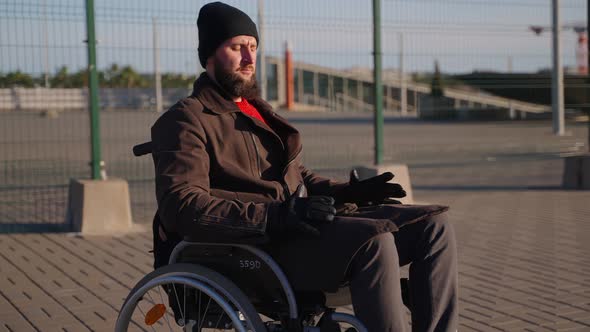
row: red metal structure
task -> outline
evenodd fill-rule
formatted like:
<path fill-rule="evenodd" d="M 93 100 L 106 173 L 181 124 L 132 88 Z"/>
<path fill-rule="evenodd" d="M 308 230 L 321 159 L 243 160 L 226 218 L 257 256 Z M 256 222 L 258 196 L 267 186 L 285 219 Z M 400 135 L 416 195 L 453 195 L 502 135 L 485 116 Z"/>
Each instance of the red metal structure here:
<path fill-rule="evenodd" d="M 581 75 L 588 75 L 588 41 L 587 28 L 583 22 L 578 23 L 562 25 L 561 30 L 571 30 L 575 32 L 578 36 L 576 48 L 576 53 L 577 73 Z M 545 31 L 551 31 L 551 27 L 547 26 L 530 26 L 529 29 L 538 35 Z"/>

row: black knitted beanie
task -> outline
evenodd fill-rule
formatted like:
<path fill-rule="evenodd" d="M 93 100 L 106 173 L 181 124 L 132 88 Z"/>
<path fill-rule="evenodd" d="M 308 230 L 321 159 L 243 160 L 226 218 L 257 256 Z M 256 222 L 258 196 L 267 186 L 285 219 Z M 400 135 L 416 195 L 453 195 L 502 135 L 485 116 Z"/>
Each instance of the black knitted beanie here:
<path fill-rule="evenodd" d="M 214 2 L 205 5 L 200 9 L 197 21 L 199 41 L 198 52 L 200 63 L 205 69 L 207 60 L 224 41 L 230 38 L 240 35 L 246 35 L 254 37 L 258 44 L 258 32 L 255 24 L 247 14 L 236 8 L 220 2 Z"/>

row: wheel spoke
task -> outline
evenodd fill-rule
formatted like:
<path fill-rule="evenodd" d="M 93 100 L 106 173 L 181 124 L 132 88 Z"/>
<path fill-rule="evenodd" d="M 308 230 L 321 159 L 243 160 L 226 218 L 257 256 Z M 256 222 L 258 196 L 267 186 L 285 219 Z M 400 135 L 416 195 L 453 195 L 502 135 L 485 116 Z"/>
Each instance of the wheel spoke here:
<path fill-rule="evenodd" d="M 187 296 L 186 285 L 183 285 L 183 309 L 182 307 L 184 317 L 187 317 L 186 312 L 186 307 L 187 309 L 186 302 Z M 184 324 L 186 325 L 187 323 L 186 318 Z"/>
<path fill-rule="evenodd" d="M 198 313 L 197 326 L 201 326 L 201 297 L 202 293 L 203 292 L 199 291 L 198 296 Z"/>
<path fill-rule="evenodd" d="M 139 281 L 125 301 L 119 315 L 116 332 L 137 330 L 146 332 L 165 331 L 220 331 L 236 331 L 245 327 L 249 331 L 264 331 L 265 327 L 254 307 L 243 292 L 230 281 L 219 274 L 202 266 L 186 264 L 174 264 L 157 270 L 149 274 Z M 184 320 L 184 326 L 179 326 L 180 320 Z M 236 316 L 240 311 L 243 315 Z M 175 299 L 169 297 L 174 295 Z"/>
<path fill-rule="evenodd" d="M 222 311 L 215 325 L 215 329 L 216 328 L 218 327 L 221 320 L 222 319 L 225 312 L 223 311 Z M 229 319 L 229 316 L 228 317 Z"/>
<path fill-rule="evenodd" d="M 152 297 L 150 291 L 146 292 L 146 293 L 149 299 L 149 303 L 150 301 L 152 305 L 157 303 Z"/>
<path fill-rule="evenodd" d="M 143 323 L 143 319 L 144 319 L 146 315 L 144 311 L 142 309 L 139 303 L 140 302 L 142 301 L 138 301 L 137 307 L 139 310 L 141 314 L 142 322 Z M 156 331 L 154 327 L 152 326 L 154 325 L 150 326 L 153 331 Z M 140 326 L 140 327 L 145 324 L 137 324 Z"/>
<path fill-rule="evenodd" d="M 163 304 L 165 303 L 163 297 L 161 293 L 161 289 L 163 289 L 163 285 L 162 287 L 157 287 L 159 296 L 160 296 L 161 302 Z M 172 326 L 171 328 L 170 322 L 168 317 L 169 316 L 165 314 L 164 316 L 168 326 L 171 332 L 172 330 L 173 332 Z"/>
<path fill-rule="evenodd" d="M 181 313 L 181 317 L 184 323 L 185 325 L 186 323 L 185 307 L 183 307 L 181 311 L 181 308 L 180 303 L 176 289 L 176 284 L 172 284 L 173 290 L 174 290 L 174 294 L 178 308 L 179 312 Z M 183 295 L 185 306 L 186 306 L 186 292 L 184 292 Z M 187 286 L 183 287 L 186 288 L 186 287 Z"/>
<path fill-rule="evenodd" d="M 202 328 L 202 326 L 205 321 L 206 314 L 208 310 L 211 300 L 210 296 L 209 298 L 206 308 L 205 306 L 205 311 L 203 315 L 203 319 L 200 324 L 199 327 L 199 332 Z"/>

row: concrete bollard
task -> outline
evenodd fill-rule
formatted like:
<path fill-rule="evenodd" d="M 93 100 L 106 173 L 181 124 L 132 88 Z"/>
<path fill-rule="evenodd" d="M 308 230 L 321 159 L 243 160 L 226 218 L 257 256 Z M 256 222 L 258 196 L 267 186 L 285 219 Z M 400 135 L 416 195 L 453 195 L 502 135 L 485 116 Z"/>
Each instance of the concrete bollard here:
<path fill-rule="evenodd" d="M 66 223 L 71 226 L 72 232 L 79 232 L 85 235 L 114 235 L 131 231 L 133 227 L 130 204 L 130 196 L 127 182 L 122 179 L 94 180 L 84 180 L 72 179 L 70 182 L 68 200 L 68 208 L 66 218 Z"/>
<path fill-rule="evenodd" d="M 407 165 L 403 164 L 386 164 L 384 165 L 362 166 L 354 167 L 358 170 L 359 177 L 361 180 L 376 176 L 385 172 L 391 172 L 395 176 L 391 182 L 399 183 L 403 187 L 407 194 L 407 196 L 398 200 L 404 204 L 414 204 L 413 194 L 412 189 L 409 172 Z"/>

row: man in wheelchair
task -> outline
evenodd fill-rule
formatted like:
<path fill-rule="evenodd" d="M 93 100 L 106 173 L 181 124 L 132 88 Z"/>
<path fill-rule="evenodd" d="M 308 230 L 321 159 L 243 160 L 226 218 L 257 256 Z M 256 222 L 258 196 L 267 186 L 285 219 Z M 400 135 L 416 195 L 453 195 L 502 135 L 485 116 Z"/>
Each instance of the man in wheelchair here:
<path fill-rule="evenodd" d="M 454 232 L 444 213 L 448 207 L 434 205 L 422 206 L 400 204 L 393 199 L 406 196 L 400 185 L 389 182 L 394 175 L 387 173 L 361 181 L 353 171 L 349 182 L 339 182 L 316 175 L 302 164 L 302 147 L 300 133 L 260 98 L 255 78 L 256 54 L 259 40 L 256 26 L 246 13 L 218 1 L 201 7 L 197 21 L 199 38 L 198 55 L 205 72 L 195 81 L 192 94 L 176 103 L 156 121 L 152 128 L 152 153 L 155 166 L 158 209 L 154 222 L 155 267 L 166 265 L 173 247 L 184 237 L 204 242 L 227 242 L 253 244 L 269 253 L 279 264 L 295 289 L 333 290 L 345 284 L 349 285 L 355 314 L 371 332 L 402 331 L 407 329 L 400 287 L 400 266 L 410 264 L 410 287 L 412 331 L 455 331 L 457 322 L 457 262 Z"/>

